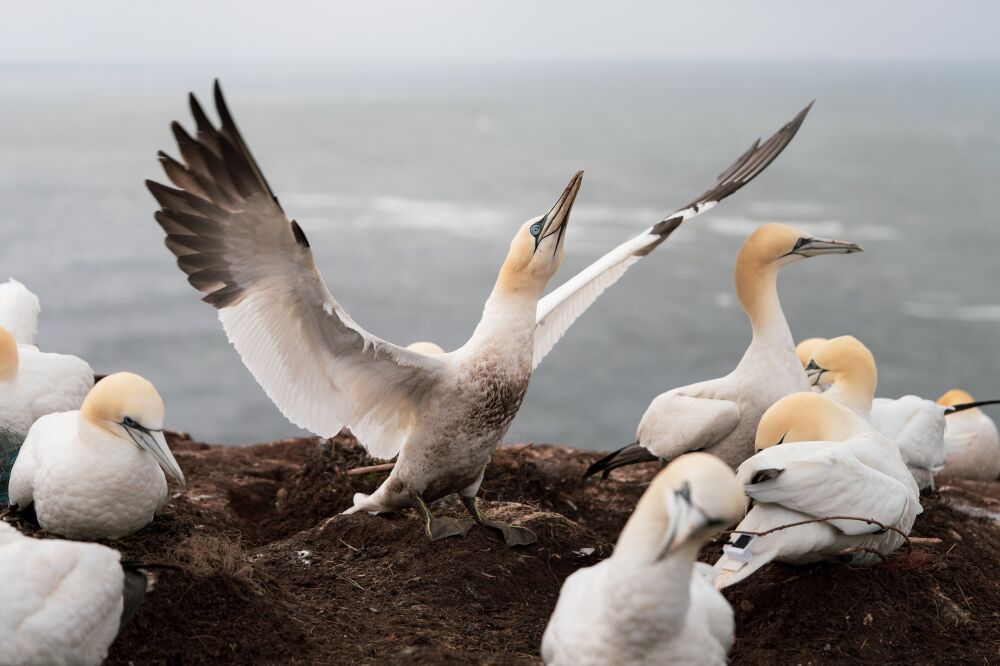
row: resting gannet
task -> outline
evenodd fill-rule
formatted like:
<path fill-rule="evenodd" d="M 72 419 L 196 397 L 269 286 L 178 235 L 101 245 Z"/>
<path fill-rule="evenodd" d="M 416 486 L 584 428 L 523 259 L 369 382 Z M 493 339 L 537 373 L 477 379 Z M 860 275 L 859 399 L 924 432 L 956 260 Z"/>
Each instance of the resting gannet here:
<path fill-rule="evenodd" d="M 566 579 L 543 638 L 542 655 L 547 665 L 663 664 L 724 665 L 733 638 L 734 620 L 731 605 L 710 584 L 711 567 L 695 561 L 702 544 L 743 516 L 747 501 L 732 471 L 720 460 L 705 453 L 691 453 L 675 459 L 656 477 L 639 502 L 621 534 L 612 556 L 592 567 L 580 569 Z"/>
<path fill-rule="evenodd" d="M 605 479 L 611 470 L 627 465 L 659 459 L 668 460 L 688 451 L 705 450 L 716 455 L 734 467 L 752 454 L 754 433 L 760 417 L 775 401 L 793 392 L 810 390 L 806 376 L 796 357 L 794 343 L 778 299 L 777 274 L 782 267 L 808 257 L 859 252 L 862 248 L 854 243 L 816 238 L 807 233 L 782 224 L 761 225 L 743 243 L 736 260 L 735 279 L 737 295 L 750 320 L 752 331 L 751 343 L 736 368 L 724 377 L 673 389 L 656 397 L 648 407 L 639 424 L 636 441 L 596 462 L 587 470 L 586 477 L 601 471 Z"/>
<path fill-rule="evenodd" d="M 8 330 L 20 345 L 35 345 L 35 340 L 37 333 L 37 323 L 40 310 L 39 298 L 16 279 L 10 278 L 7 282 L 0 284 L 0 326 Z"/>
<path fill-rule="evenodd" d="M 939 477 L 943 480 L 962 478 L 984 480 L 993 480 L 1000 477 L 1000 435 L 992 419 L 976 407 L 947 414 L 947 423 L 944 437 L 946 457 L 944 470 Z M 975 403 L 971 395 L 960 389 L 952 389 L 941 396 L 936 402 L 943 407 L 956 407 Z"/>
<path fill-rule="evenodd" d="M 93 371 L 87 363 L 74 356 L 41 352 L 29 345 L 18 345 L 14 337 L 6 328 L 0 327 L 0 502 L 6 503 L 8 479 L 19 449 L 31 425 L 39 418 L 50 413 L 78 409 L 92 386 L 94 377 Z"/>
<path fill-rule="evenodd" d="M 848 408 L 871 423 L 880 432 L 895 442 L 903 459 L 921 490 L 932 487 L 935 474 L 942 469 L 945 459 L 944 437 L 945 427 L 945 409 L 931 401 L 910 395 L 895 400 L 874 398 L 877 384 L 877 370 L 874 356 L 866 346 L 853 336 L 842 336 L 828 340 L 817 348 L 805 368 L 813 386 L 824 384 L 830 386 L 823 394 L 835 402 Z"/>
<path fill-rule="evenodd" d="M 802 341 L 795 347 L 796 355 L 801 364 L 804 368 L 808 364 L 812 357 L 813 352 L 822 344 L 826 342 L 827 338 L 813 337 Z M 821 384 L 812 386 L 812 392 L 821 393 L 830 387 L 828 384 Z"/>
<path fill-rule="evenodd" d="M 882 560 L 869 549 L 887 555 L 905 542 L 900 534 L 863 521 L 835 519 L 791 527 L 761 537 L 738 532 L 761 532 L 780 526 L 821 517 L 845 517 L 870 518 L 908 534 L 920 511 L 919 492 L 894 443 L 851 410 L 815 393 L 803 392 L 786 396 L 766 411 L 759 424 L 754 445 L 760 451 L 740 465 L 736 475 L 755 504 L 735 530 L 715 568 L 715 587 L 723 588 L 745 578 L 772 560 L 798 564 L 838 558 L 860 565 L 873 565 Z"/>
<path fill-rule="evenodd" d="M 134 533 L 150 522 L 166 501 L 167 487 L 164 471 L 183 485 L 184 477 L 166 442 L 163 433 L 164 405 L 152 383 L 137 375 L 122 372 L 105 377 L 88 393 L 80 410 L 50 414 L 39 419 L 30 429 L 10 475 L 10 504 L 23 511 L 33 502 L 38 522 L 45 530 L 71 538 L 86 539 L 115 539 Z"/>
<path fill-rule="evenodd" d="M 172 125 L 184 164 L 161 153 L 161 163 L 176 189 L 151 182 L 146 183 L 162 207 L 155 217 L 167 233 L 166 243 L 193 286 L 207 294 L 203 299 L 215 306 L 230 341 L 266 393 L 289 420 L 321 436 L 334 436 L 346 424 L 375 458 L 398 458 L 389 478 L 370 496 L 358 494 L 350 511 L 388 512 L 414 506 L 423 518 L 426 531 L 432 539 L 465 533 L 472 521 L 433 518 L 428 503 L 457 492 L 477 523 L 498 529 L 510 545 L 534 541 L 530 531 L 487 521 L 474 502 L 487 462 L 519 409 L 533 369 L 583 310 L 630 265 L 661 243 L 678 225 L 739 188 L 771 162 L 794 135 L 805 112 L 763 145 L 756 143 L 703 196 L 612 252 L 545 298 L 540 295 L 563 260 L 567 222 L 583 176 L 577 173 L 549 212 L 526 222 L 515 235 L 479 324 L 466 344 L 451 353 L 427 354 L 393 345 L 363 330 L 334 299 L 318 271 L 303 229 L 284 213 L 236 127 L 216 81 L 215 100 L 222 126 L 214 127 L 193 95 L 189 99 L 199 132 L 192 138 L 177 122 Z"/>
<path fill-rule="evenodd" d="M 32 539 L 0 520 L 0 587 L 4 591 L 0 608 L 0 663 L 21 666 L 97 665 L 104 660 L 111 644 L 136 611 L 146 592 L 147 579 L 141 571 L 123 568 L 118 551 L 101 545 L 53 539 Z"/>

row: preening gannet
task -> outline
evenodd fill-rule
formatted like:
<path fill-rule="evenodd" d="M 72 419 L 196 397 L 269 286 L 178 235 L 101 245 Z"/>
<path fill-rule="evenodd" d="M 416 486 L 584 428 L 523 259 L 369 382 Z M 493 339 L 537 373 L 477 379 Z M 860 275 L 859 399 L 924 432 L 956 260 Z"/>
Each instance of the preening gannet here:
<path fill-rule="evenodd" d="M 16 279 L 10 278 L 7 282 L 0 284 L 0 326 L 8 330 L 20 345 L 35 345 L 35 340 L 37 333 L 37 323 L 40 310 L 39 298 Z"/>
<path fill-rule="evenodd" d="M 150 522 L 167 500 L 167 484 L 164 471 L 184 485 L 184 477 L 166 442 L 163 433 L 164 405 L 152 383 L 137 375 L 122 372 L 110 375 L 94 385 L 79 410 L 47 415 L 39 419 L 31 428 L 14 465 L 10 478 L 10 504 L 22 510 L 33 504 L 39 524 L 48 531 L 71 538 L 86 539 L 115 539 L 134 533 Z"/>
<path fill-rule="evenodd" d="M 715 564 L 715 585 L 720 588 L 739 582 L 772 560 L 800 564 L 835 558 L 859 565 L 873 565 L 882 559 L 865 548 L 885 555 L 897 549 L 905 540 L 897 533 L 863 521 L 836 519 L 791 527 L 759 537 L 738 532 L 761 532 L 800 521 L 826 517 L 853 517 L 875 520 L 908 534 L 920 511 L 919 492 L 894 443 L 851 410 L 815 393 L 803 392 L 787 396 L 768 409 L 760 421 L 754 446 L 760 451 L 740 465 L 736 475 L 755 504 L 735 530 L 721 557 Z"/>
<path fill-rule="evenodd" d="M 542 657 L 548 665 L 665 664 L 724 665 L 734 632 L 733 612 L 728 602 L 710 584 L 711 567 L 695 561 L 701 546 L 717 533 L 736 522 L 744 514 L 747 500 L 731 469 L 719 459 L 704 453 L 691 453 L 675 459 L 654 480 L 641 499 L 622 532 L 612 556 L 594 566 L 576 571 L 565 582 L 543 638 Z"/>
<path fill-rule="evenodd" d="M 0 608 L 0 663 L 21 666 L 100 665 L 120 631 L 134 615 L 146 592 L 147 580 L 143 572 L 122 568 L 118 551 L 101 545 L 53 539 L 32 539 L 0 520 L 0 588 L 3 592 Z"/>
<path fill-rule="evenodd" d="M 738 254 L 734 273 L 737 295 L 750 320 L 752 331 L 751 343 L 736 368 L 724 377 L 674 389 L 655 397 L 639 423 L 636 441 L 596 462 L 587 470 L 587 477 L 601 471 L 604 477 L 613 469 L 631 464 L 659 459 L 668 460 L 688 451 L 705 450 L 716 455 L 734 467 L 752 454 L 754 436 L 761 414 L 777 400 L 791 393 L 810 389 L 805 374 L 796 357 L 794 343 L 778 299 L 777 274 L 782 267 L 805 258 L 821 255 L 861 252 L 860 246 L 849 242 L 820 239 L 786 225 L 773 223 L 760 226 L 745 240 Z"/>
<path fill-rule="evenodd" d="M 877 371 L 874 356 L 866 346 L 853 336 L 841 336 L 829 340 L 818 347 L 805 367 L 813 387 L 823 384 L 830 386 L 823 395 L 869 421 L 877 430 L 895 442 L 903 459 L 921 490 L 933 487 L 934 476 L 944 466 L 945 454 L 944 444 L 945 410 L 933 402 L 911 395 L 896 399 L 874 399 L 877 383 Z"/>
<path fill-rule="evenodd" d="M 350 511 L 387 512 L 413 506 L 422 515 L 428 535 L 434 539 L 466 532 L 471 522 L 433 518 L 427 503 L 457 492 L 476 521 L 499 530 L 509 545 L 535 540 L 529 531 L 486 521 L 474 502 L 487 462 L 519 408 L 533 368 L 589 304 L 629 266 L 657 246 L 679 225 L 745 184 L 775 158 L 800 126 L 804 112 L 763 145 L 756 143 L 703 196 L 612 252 L 542 300 L 538 298 L 564 258 L 566 224 L 583 175 L 577 173 L 549 212 L 526 222 L 515 236 L 480 322 L 467 344 L 449 353 L 427 354 L 405 349 L 373 336 L 359 326 L 333 298 L 316 267 L 302 227 L 287 218 L 242 138 L 216 83 L 215 100 L 222 126 L 214 128 L 194 96 L 189 99 L 199 132 L 192 138 L 177 122 L 172 126 L 184 163 L 160 153 L 164 170 L 177 189 L 147 182 L 162 208 L 155 216 L 168 235 L 166 241 L 193 286 L 206 293 L 205 300 L 215 306 L 229 338 L 263 389 L 289 421 L 323 436 L 334 436 L 346 424 L 375 458 L 398 458 L 390 477 L 370 496 L 358 495 Z"/>
<path fill-rule="evenodd" d="M 1000 477 L 1000 435 L 992 419 L 976 407 L 947 414 L 945 436 L 945 450 L 946 454 L 945 467 L 939 477 L 942 481 L 961 478 L 984 480 L 993 480 Z M 937 403 L 944 407 L 955 407 L 974 403 L 973 396 L 960 389 L 952 389 L 938 399 Z"/>
<path fill-rule="evenodd" d="M 87 363 L 74 356 L 41 352 L 29 345 L 20 345 L 6 328 L 0 327 L 0 503 L 6 503 L 8 479 L 19 449 L 31 426 L 38 418 L 51 413 L 78 409 L 93 384 L 94 372 Z"/>
<path fill-rule="evenodd" d="M 807 366 L 812 357 L 813 352 L 822 344 L 828 340 L 826 338 L 812 337 L 801 341 L 796 347 L 796 355 L 803 367 Z M 826 384 L 819 384 L 812 387 L 813 392 L 821 393 L 830 387 Z"/>

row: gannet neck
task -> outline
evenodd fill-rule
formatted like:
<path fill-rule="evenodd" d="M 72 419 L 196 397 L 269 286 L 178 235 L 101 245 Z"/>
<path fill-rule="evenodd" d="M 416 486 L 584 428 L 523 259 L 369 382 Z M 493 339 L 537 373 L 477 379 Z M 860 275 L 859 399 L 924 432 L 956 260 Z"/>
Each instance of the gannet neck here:
<path fill-rule="evenodd" d="M 760 450 L 779 444 L 809 441 L 842 441 L 857 435 L 873 432 L 874 428 L 864 419 L 848 408 L 829 399 L 826 395 L 809 392 L 801 392 L 787 395 L 770 407 L 761 418 L 755 438 L 755 449 Z"/>
<path fill-rule="evenodd" d="M 537 300 L 527 293 L 513 293 L 494 290 L 484 306 L 482 317 L 465 348 L 477 352 L 486 347 L 514 352 L 521 349 L 529 356 L 532 352 L 531 344 L 534 334 Z"/>
<path fill-rule="evenodd" d="M 794 350 L 794 344 L 788 324 L 781 307 L 777 289 L 777 276 L 779 267 L 773 263 L 761 261 L 751 253 L 742 250 L 738 256 L 734 274 L 737 296 L 750 321 L 754 340 L 766 340 L 770 342 L 777 342 Z"/>
<path fill-rule="evenodd" d="M 871 412 L 875 391 L 875 381 L 866 376 L 855 376 L 835 374 L 831 385 L 825 394 L 827 398 L 863 417 L 868 417 Z"/>
<path fill-rule="evenodd" d="M 850 409 L 864 418 L 869 418 L 877 386 L 877 368 L 873 354 L 861 341 L 852 336 L 847 335 L 834 338 L 819 346 L 813 353 L 812 360 L 818 368 L 820 382 L 825 378 L 831 385 L 826 394 L 828 398 Z"/>
<path fill-rule="evenodd" d="M 0 381 L 11 381 L 16 378 L 19 365 L 19 354 L 16 340 L 13 336 L 7 329 L 0 327 Z"/>

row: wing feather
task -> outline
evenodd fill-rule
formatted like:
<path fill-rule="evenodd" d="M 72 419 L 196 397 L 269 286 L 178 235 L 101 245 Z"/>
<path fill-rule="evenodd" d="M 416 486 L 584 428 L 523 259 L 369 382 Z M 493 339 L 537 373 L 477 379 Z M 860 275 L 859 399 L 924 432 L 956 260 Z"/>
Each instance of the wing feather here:
<path fill-rule="evenodd" d="M 393 345 L 372 335 L 355 323 L 332 296 L 316 267 L 307 239 L 297 223 L 287 218 L 236 127 L 216 81 L 215 100 L 222 124 L 216 129 L 192 94 L 190 104 L 197 128 L 194 138 L 177 123 L 172 126 L 183 163 L 160 152 L 164 171 L 176 188 L 153 182 L 146 183 L 162 208 L 154 215 L 166 233 L 166 243 L 193 286 L 205 294 L 202 299 L 216 307 L 227 336 L 263 390 L 289 420 L 322 436 L 334 436 L 346 423 L 375 457 L 388 458 L 395 456 L 408 435 L 429 388 L 437 382 L 444 366 L 441 360 Z"/>
<path fill-rule="evenodd" d="M 539 301 L 537 308 L 533 364 L 536 368 L 574 322 L 589 308 L 606 289 L 618 281 L 628 268 L 657 247 L 683 222 L 709 210 L 755 178 L 778 156 L 794 137 L 812 105 L 810 104 L 764 143 L 758 140 L 718 177 L 713 185 L 690 203 L 664 218 L 648 229 L 615 248 Z"/>

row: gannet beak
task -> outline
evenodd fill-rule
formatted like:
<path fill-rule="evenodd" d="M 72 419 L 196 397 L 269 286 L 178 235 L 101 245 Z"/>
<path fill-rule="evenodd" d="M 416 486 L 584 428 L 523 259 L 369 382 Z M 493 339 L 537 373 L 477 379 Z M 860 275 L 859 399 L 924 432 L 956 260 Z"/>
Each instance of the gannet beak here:
<path fill-rule="evenodd" d="M 855 243 L 844 241 L 824 239 L 812 237 L 808 238 L 800 238 L 793 249 L 789 254 L 799 255 L 805 257 L 810 257 L 829 254 L 849 254 L 863 251 L 862 247 Z"/>
<path fill-rule="evenodd" d="M 704 527 L 711 522 L 700 509 L 691 503 L 689 487 L 686 482 L 680 490 L 676 490 L 668 495 L 667 508 L 669 524 L 666 532 L 657 551 L 656 562 L 661 561 L 682 546 L 690 536 Z"/>
<path fill-rule="evenodd" d="M 187 486 L 183 473 L 168 446 L 164 436 L 162 430 L 151 430 L 139 425 L 126 425 L 122 425 L 138 446 L 153 456 L 165 473 L 175 479 L 181 486 Z"/>
<path fill-rule="evenodd" d="M 817 365 L 815 361 L 811 359 L 810 361 L 804 369 L 808 378 L 811 380 L 811 386 L 818 386 L 821 382 L 822 376 L 827 370 Z"/>
<path fill-rule="evenodd" d="M 575 174 L 554 205 L 541 221 L 542 228 L 536 237 L 535 246 L 536 251 L 542 240 L 550 236 L 558 234 L 556 241 L 555 249 L 559 248 L 574 202 L 582 182 L 583 170 Z"/>

